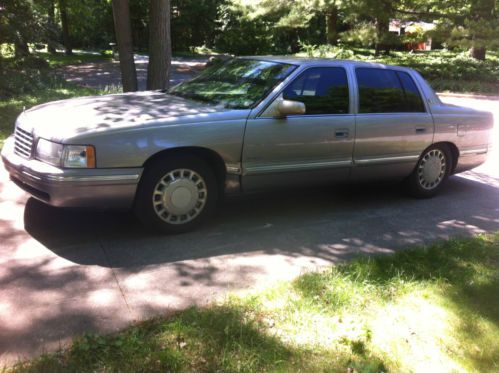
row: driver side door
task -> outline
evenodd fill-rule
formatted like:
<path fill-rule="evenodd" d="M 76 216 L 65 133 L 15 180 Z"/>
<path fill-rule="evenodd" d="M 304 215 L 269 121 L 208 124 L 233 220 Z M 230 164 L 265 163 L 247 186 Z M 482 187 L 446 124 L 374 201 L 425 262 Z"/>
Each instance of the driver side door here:
<path fill-rule="evenodd" d="M 352 159 L 355 131 L 355 119 L 351 109 L 351 97 L 347 71 L 342 67 L 311 67 L 304 71 L 283 89 L 282 93 L 258 117 L 248 120 L 245 134 L 242 159 L 242 186 L 245 191 L 269 187 L 314 185 L 348 180 Z M 275 112 L 278 102 L 283 99 L 303 102 L 307 108 L 305 114 L 288 116 L 284 118 L 277 117 Z"/>

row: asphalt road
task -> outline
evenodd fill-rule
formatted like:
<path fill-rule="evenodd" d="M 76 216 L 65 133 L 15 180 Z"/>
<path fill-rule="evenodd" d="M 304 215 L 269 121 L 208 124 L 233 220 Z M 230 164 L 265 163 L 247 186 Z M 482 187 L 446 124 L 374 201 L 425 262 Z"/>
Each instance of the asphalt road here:
<path fill-rule="evenodd" d="M 397 186 L 369 185 L 351 187 L 296 190 L 284 193 L 256 195 L 227 201 L 216 218 L 200 230 L 187 234 L 166 237 L 152 234 L 146 230 L 129 213 L 58 210 L 30 198 L 9 181 L 3 167 L 0 173 L 0 365 L 62 346 L 74 335 L 88 331 L 111 332 L 153 315 L 162 314 L 193 304 L 202 304 L 231 292 L 268 285 L 278 280 L 289 279 L 301 273 L 350 258 L 356 254 L 390 253 L 408 247 L 451 237 L 499 230 L 499 157 L 496 151 L 486 164 L 475 170 L 451 178 L 442 195 L 430 200 L 417 200 L 406 197 Z M 498 127 L 499 101 L 448 97 L 444 100 L 494 111 Z"/>

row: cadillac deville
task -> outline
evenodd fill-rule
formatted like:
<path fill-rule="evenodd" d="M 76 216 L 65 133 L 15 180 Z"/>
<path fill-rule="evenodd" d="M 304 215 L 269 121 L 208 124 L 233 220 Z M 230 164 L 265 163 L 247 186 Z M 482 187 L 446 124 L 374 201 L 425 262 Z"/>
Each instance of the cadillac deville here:
<path fill-rule="evenodd" d="M 403 180 L 412 194 L 418 197 L 430 197 L 440 191 L 448 175 L 468 170 L 484 162 L 491 147 L 493 119 L 490 113 L 444 104 L 416 71 L 406 68 L 361 62 L 270 57 L 235 58 L 206 70 L 197 77 L 165 91 L 153 91 L 80 98 L 48 103 L 23 112 L 17 120 L 14 134 L 5 143 L 1 156 L 12 180 L 39 200 L 54 206 L 69 207 L 132 208 L 143 223 L 166 232 L 180 232 L 192 229 L 211 215 L 224 194 L 249 192 L 270 188 L 378 180 Z"/>

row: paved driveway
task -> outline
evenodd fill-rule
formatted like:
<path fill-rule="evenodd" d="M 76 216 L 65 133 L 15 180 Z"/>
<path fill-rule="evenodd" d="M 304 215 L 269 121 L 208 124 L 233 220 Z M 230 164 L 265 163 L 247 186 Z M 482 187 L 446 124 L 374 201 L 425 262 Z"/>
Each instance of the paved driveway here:
<path fill-rule="evenodd" d="M 251 286 L 266 286 L 276 280 L 291 278 L 303 272 L 346 259 L 357 253 L 389 253 L 408 246 L 422 244 L 452 236 L 499 230 L 499 159 L 495 153 L 488 163 L 476 170 L 451 178 L 444 194 L 430 200 L 416 200 L 405 197 L 396 186 L 364 186 L 290 191 L 286 193 L 261 195 L 227 201 L 220 214 L 203 229 L 187 234 L 168 237 L 154 235 L 144 230 L 129 213 L 56 210 L 29 198 L 9 181 L 3 167 L 0 173 L 0 363 L 11 362 L 19 356 L 29 356 L 64 345 L 73 335 L 87 331 L 111 332 L 138 320 L 193 304 L 202 304 L 231 290 L 243 290 Z M 499 118 L 498 101 L 446 97 L 448 101 L 495 110 L 496 126 Z"/>
<path fill-rule="evenodd" d="M 118 60 L 104 60 L 103 61 L 63 66 L 57 69 L 57 73 L 65 79 L 74 83 L 101 89 L 121 86 L 121 74 Z M 170 85 L 172 86 L 184 80 L 191 78 L 204 69 L 208 57 L 201 56 L 192 58 L 174 57 L 172 60 L 170 79 Z M 144 55 L 135 55 L 135 64 L 137 75 L 138 86 L 139 90 L 146 90 L 147 74 L 148 56 Z"/>

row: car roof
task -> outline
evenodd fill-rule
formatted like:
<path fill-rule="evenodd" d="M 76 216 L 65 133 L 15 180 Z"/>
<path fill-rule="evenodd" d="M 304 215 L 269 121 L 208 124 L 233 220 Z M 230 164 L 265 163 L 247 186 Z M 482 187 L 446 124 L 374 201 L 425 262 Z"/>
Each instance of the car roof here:
<path fill-rule="evenodd" d="M 394 65 L 388 65 L 379 63 L 353 60 L 346 60 L 327 58 L 311 58 L 307 57 L 285 56 L 246 56 L 242 57 L 237 57 L 243 59 L 249 59 L 273 62 L 297 65 L 300 66 L 328 65 L 341 66 L 368 67 L 387 68 L 394 68 L 411 71 L 413 69 Z"/>

